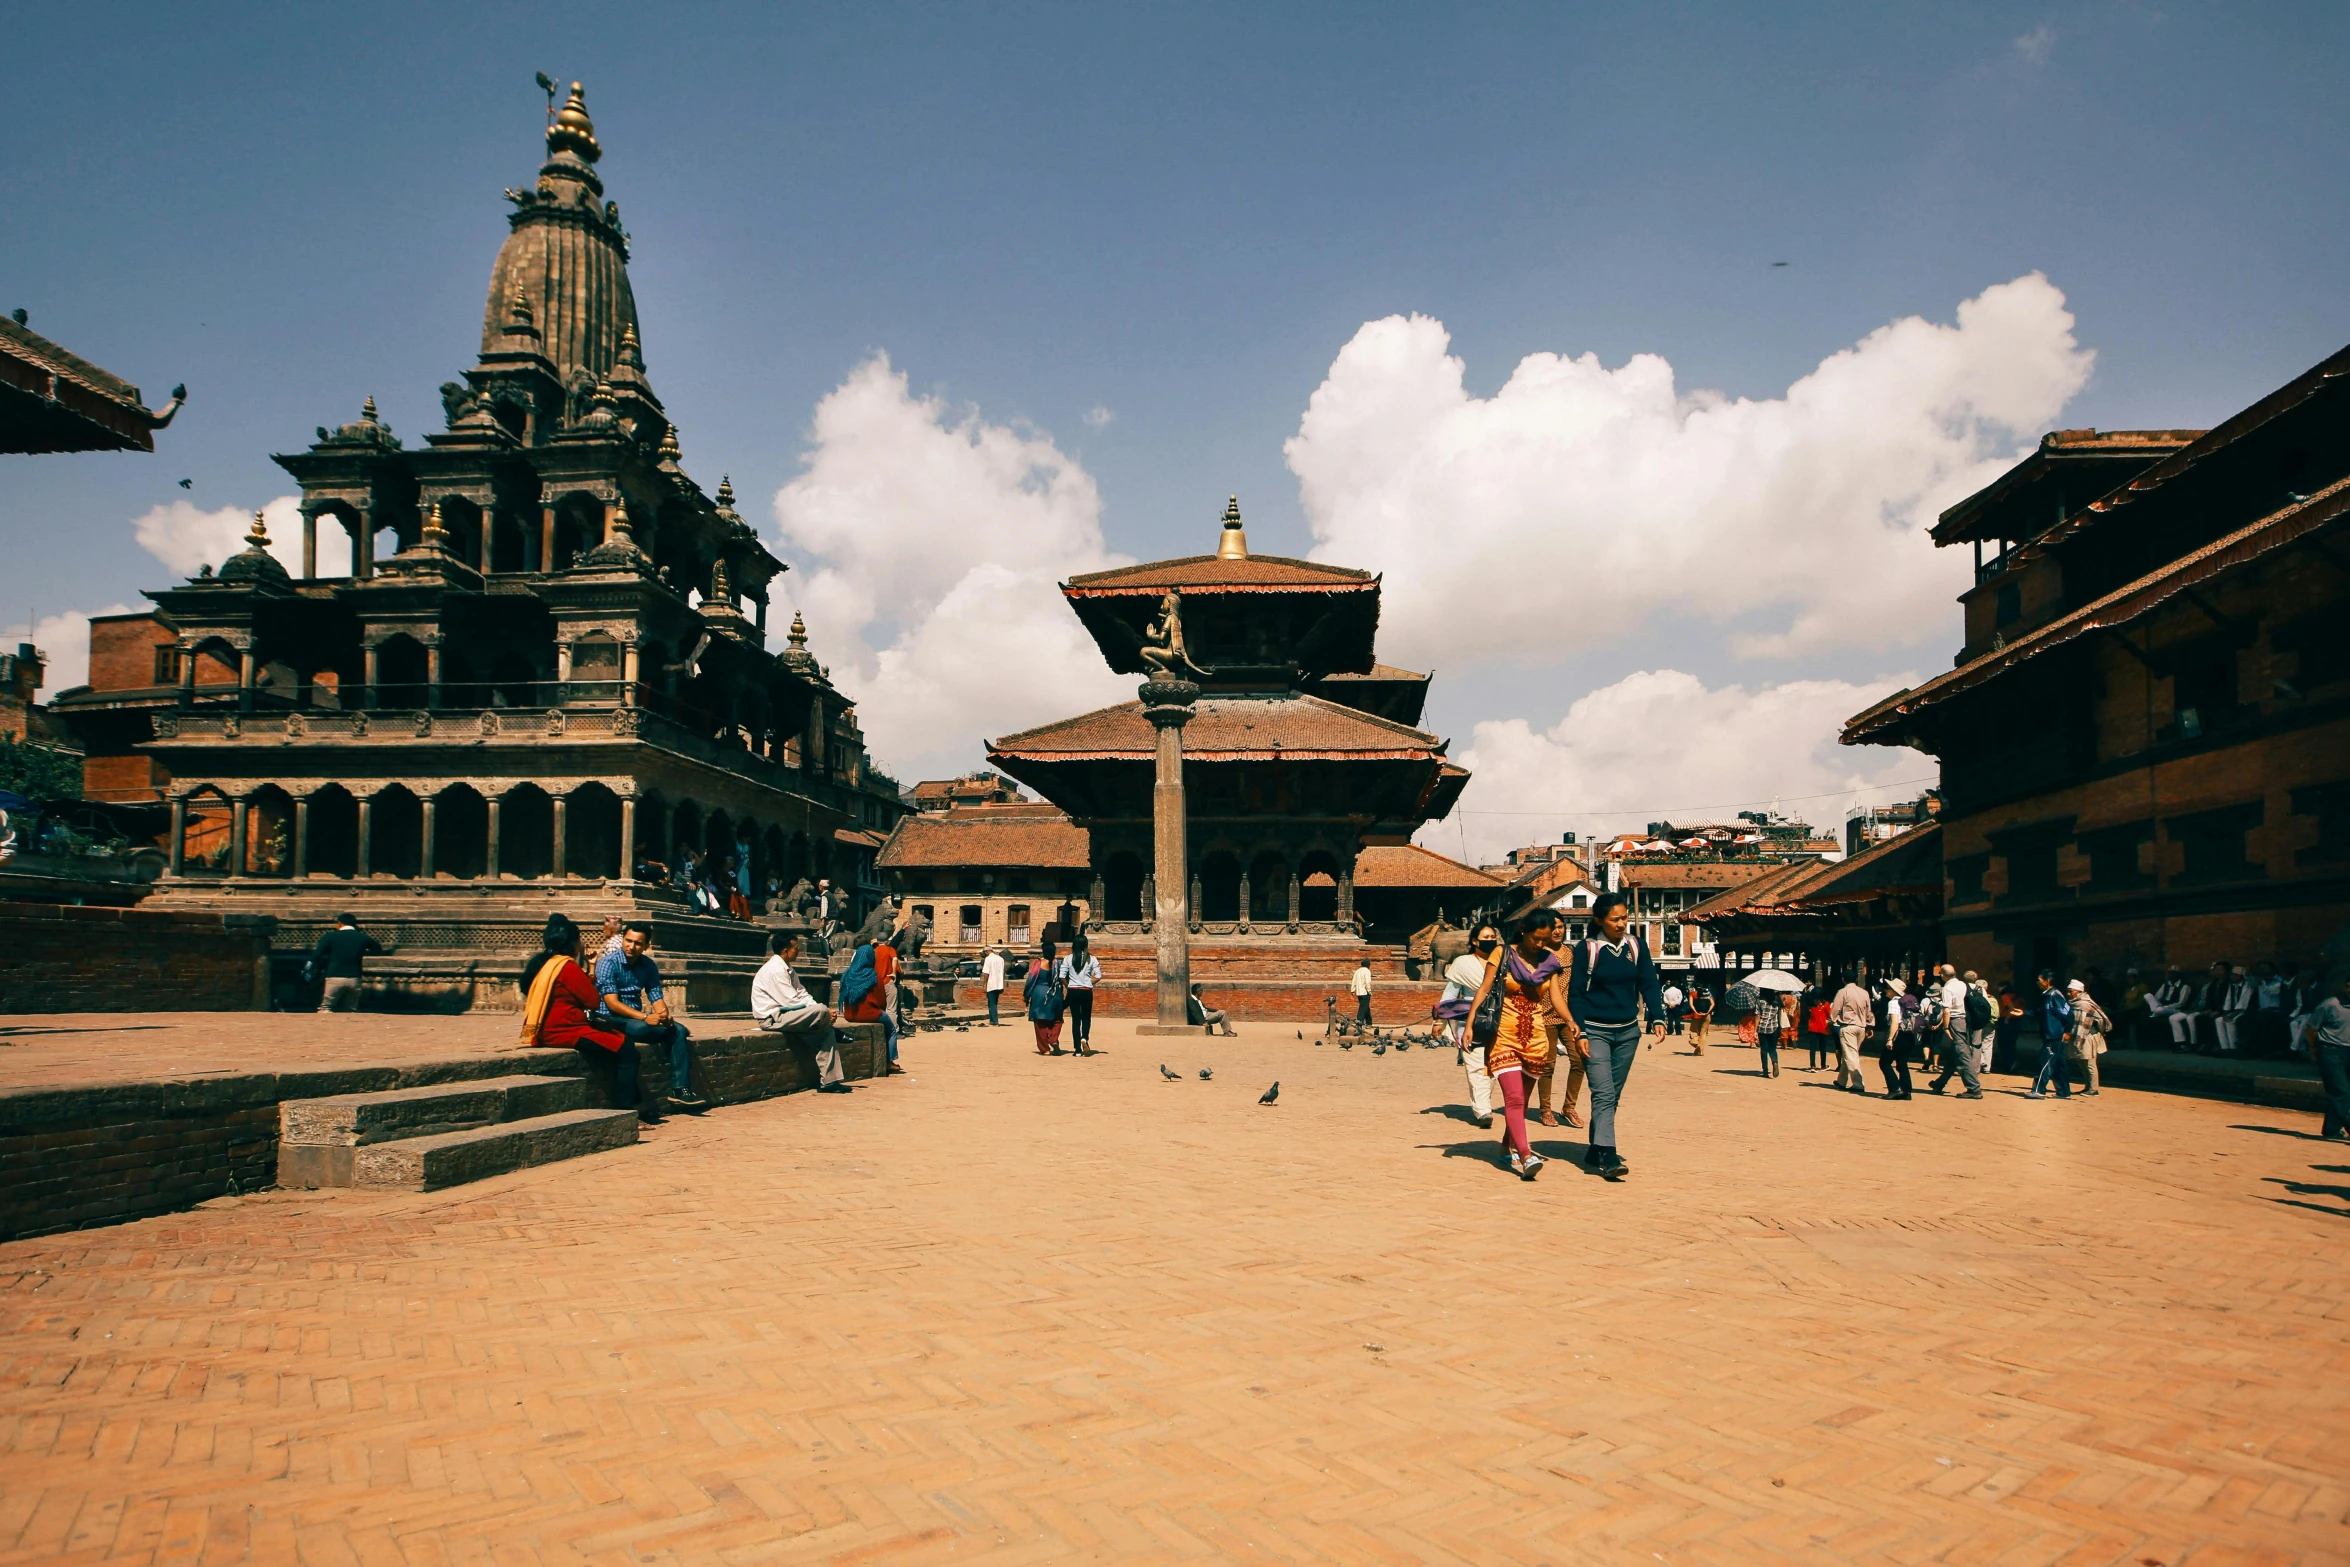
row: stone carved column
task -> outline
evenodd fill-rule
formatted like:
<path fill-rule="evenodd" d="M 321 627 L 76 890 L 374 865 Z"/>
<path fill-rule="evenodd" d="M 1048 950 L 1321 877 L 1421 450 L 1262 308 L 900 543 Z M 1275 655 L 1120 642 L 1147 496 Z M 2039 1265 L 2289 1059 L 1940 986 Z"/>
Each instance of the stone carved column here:
<path fill-rule="evenodd" d="M 636 855 L 635 850 L 638 799 L 632 795 L 625 795 L 620 800 L 619 879 L 635 880 Z"/>
<path fill-rule="evenodd" d="M 1190 876 L 1188 906 L 1188 928 L 1195 933 L 1200 930 L 1200 910 L 1202 903 L 1202 889 L 1200 879 L 1195 872 Z"/>
<path fill-rule="evenodd" d="M 363 649 L 363 678 L 361 696 L 361 706 L 367 710 L 376 709 L 379 665 L 379 648 L 373 643 L 368 643 Z"/>
<path fill-rule="evenodd" d="M 355 879 L 366 879 L 372 875 L 372 795 L 363 795 L 356 801 L 357 837 L 355 871 Z"/>
<path fill-rule="evenodd" d="M 1354 889 L 1352 865 L 1348 865 L 1337 877 L 1337 918 L 1342 923 L 1351 923 L 1354 912 L 1353 893 Z"/>
<path fill-rule="evenodd" d="M 257 665 L 256 652 L 249 646 L 239 650 L 239 663 L 238 710 L 243 713 L 252 711 Z"/>
<path fill-rule="evenodd" d="M 1153 794 L 1154 856 L 1153 908 L 1156 957 L 1156 1010 L 1158 1027 L 1179 1029 L 1188 1028 L 1190 900 L 1186 899 L 1186 823 L 1181 734 L 1199 695 L 1199 687 L 1191 682 L 1152 680 L 1139 688 L 1145 716 L 1157 732 L 1156 775 Z"/>
<path fill-rule="evenodd" d="M 302 513 L 303 528 L 302 543 L 302 576 L 304 580 L 316 579 L 317 513 L 306 508 Z"/>
<path fill-rule="evenodd" d="M 625 706 L 635 706 L 640 671 L 639 644 L 631 639 L 622 645 L 622 658 L 620 703 Z"/>
<path fill-rule="evenodd" d="M 557 522 L 557 509 L 552 503 L 542 505 L 542 518 L 537 565 L 538 572 L 544 573 L 552 571 Z"/>
<path fill-rule="evenodd" d="M 190 707 L 193 703 L 197 656 L 193 648 L 183 644 L 179 649 L 177 657 L 178 661 L 179 688 L 178 705 L 183 709 Z"/>
<path fill-rule="evenodd" d="M 1301 925 L 1302 907 L 1302 879 L 1294 870 L 1289 878 L 1288 901 L 1288 928 L 1291 933 L 1295 934 Z"/>
<path fill-rule="evenodd" d="M 431 880 L 435 871 L 435 847 L 437 816 L 437 795 L 425 795 L 420 799 L 421 837 L 419 867 L 419 880 Z"/>
<path fill-rule="evenodd" d="M 298 880 L 308 875 L 307 857 L 310 801 L 308 794 L 295 798 L 293 813 L 292 836 L 292 876 Z"/>
<path fill-rule="evenodd" d="M 437 710 L 441 704 L 441 645 L 436 638 L 426 644 L 427 681 L 425 699 L 425 705 L 428 710 Z"/>
<path fill-rule="evenodd" d="M 487 821 L 484 874 L 486 880 L 496 881 L 500 874 L 500 845 L 502 794 L 489 794 L 486 803 Z"/>
<path fill-rule="evenodd" d="M 168 848 L 168 871 L 175 877 L 181 874 L 183 869 L 187 815 L 187 803 L 185 798 L 174 798 L 170 803 L 170 822 Z"/>
<path fill-rule="evenodd" d="M 561 878 L 567 875 L 566 859 L 567 843 L 567 795 L 557 794 L 551 798 L 552 835 L 550 877 Z"/>
<path fill-rule="evenodd" d="M 242 796 L 231 800 L 230 841 L 227 868 L 229 876 L 243 876 L 247 868 L 246 853 L 248 822 L 248 803 Z"/>
<path fill-rule="evenodd" d="M 1155 874 L 1146 871 L 1142 879 L 1140 892 L 1138 914 L 1144 930 L 1149 933 L 1155 929 L 1156 879 Z"/>
<path fill-rule="evenodd" d="M 367 580 L 374 575 L 374 552 L 375 510 L 371 507 L 360 511 L 357 527 L 354 532 L 352 557 L 353 563 L 352 576 L 358 580 Z"/>
<path fill-rule="evenodd" d="M 1250 930 L 1252 907 L 1252 894 L 1251 879 L 1245 870 L 1239 880 L 1237 910 L 1238 924 L 1241 931 L 1245 933 Z"/>

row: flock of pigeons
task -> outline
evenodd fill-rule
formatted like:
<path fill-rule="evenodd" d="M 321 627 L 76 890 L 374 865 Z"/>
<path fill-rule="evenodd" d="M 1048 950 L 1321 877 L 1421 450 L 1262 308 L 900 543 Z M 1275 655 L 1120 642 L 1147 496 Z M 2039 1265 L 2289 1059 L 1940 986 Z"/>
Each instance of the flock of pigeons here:
<path fill-rule="evenodd" d="M 1280 1085 L 1277 1079 L 1256 1102 L 1261 1105 L 1273 1105 L 1277 1103 Z M 1172 1069 L 1164 1063 L 1160 1063 L 1158 1070 L 1163 1079 L 1172 1082 L 1183 1081 L 1182 1074 Z M 1199 1080 L 1212 1081 L 1213 1069 L 1202 1067 L 1197 1074 Z"/>

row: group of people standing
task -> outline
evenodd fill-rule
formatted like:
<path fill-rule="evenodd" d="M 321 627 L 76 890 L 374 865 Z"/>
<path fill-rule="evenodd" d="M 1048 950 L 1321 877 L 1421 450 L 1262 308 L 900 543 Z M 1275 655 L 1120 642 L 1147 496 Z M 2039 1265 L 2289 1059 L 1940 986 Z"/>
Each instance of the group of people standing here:
<path fill-rule="evenodd" d="M 1505 1163 L 1512 1172 L 1531 1182 L 1548 1161 L 1532 1147 L 1526 1121 L 1530 1102 L 1546 1127 L 1559 1125 L 1548 1104 L 1551 1084 L 1562 1059 L 1569 1073 L 1563 1108 L 1567 1125 L 1582 1126 L 1576 1107 L 1586 1079 L 1591 1088 L 1587 1170 L 1611 1181 L 1622 1181 L 1631 1169 L 1619 1151 L 1617 1121 L 1626 1084 L 1644 1036 L 1652 1041 L 1664 1037 L 1667 1009 L 1653 955 L 1630 927 L 1628 901 L 1617 893 L 1599 897 L 1591 913 L 1597 935 L 1566 946 L 1564 917 L 1555 909 L 1536 908 L 1515 921 L 1508 943 L 1492 923 L 1474 929 L 1470 949 L 1452 962 L 1436 1013 L 1452 1030 L 1479 1126 L 1491 1127 L 1496 1089 L 1503 1103 Z"/>

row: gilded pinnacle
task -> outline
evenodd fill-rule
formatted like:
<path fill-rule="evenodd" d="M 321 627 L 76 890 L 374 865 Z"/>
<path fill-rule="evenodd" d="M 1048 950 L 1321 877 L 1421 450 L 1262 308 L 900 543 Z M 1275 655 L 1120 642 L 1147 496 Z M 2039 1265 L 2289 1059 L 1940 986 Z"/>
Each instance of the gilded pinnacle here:
<path fill-rule="evenodd" d="M 255 510 L 252 525 L 246 536 L 247 545 L 259 549 L 266 549 L 269 542 L 264 514 L 262 510 Z"/>
<path fill-rule="evenodd" d="M 1222 519 L 1222 530 L 1217 551 L 1218 559 L 1247 559 L 1249 552 L 1244 527 L 1236 495 L 1232 495 Z"/>

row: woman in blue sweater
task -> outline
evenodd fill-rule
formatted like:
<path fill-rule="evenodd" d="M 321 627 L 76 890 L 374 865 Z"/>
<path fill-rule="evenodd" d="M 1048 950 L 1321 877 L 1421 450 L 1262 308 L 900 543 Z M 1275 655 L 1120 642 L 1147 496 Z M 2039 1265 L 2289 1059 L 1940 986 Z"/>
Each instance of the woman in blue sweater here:
<path fill-rule="evenodd" d="M 1608 893 L 1596 900 L 1592 911 L 1600 936 L 1575 944 L 1569 986 L 1569 1007 L 1589 1047 L 1588 1070 L 1592 1103 L 1589 1169 L 1612 1181 L 1621 1181 L 1629 1170 L 1616 1149 L 1615 1120 L 1624 1085 L 1640 1047 L 1644 1006 L 1649 1036 L 1660 1039 L 1666 1029 L 1661 980 L 1646 943 L 1631 933 L 1629 903 L 1622 894 Z"/>

